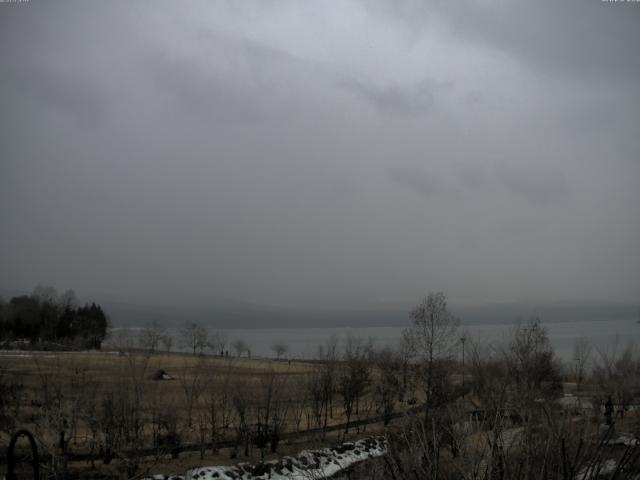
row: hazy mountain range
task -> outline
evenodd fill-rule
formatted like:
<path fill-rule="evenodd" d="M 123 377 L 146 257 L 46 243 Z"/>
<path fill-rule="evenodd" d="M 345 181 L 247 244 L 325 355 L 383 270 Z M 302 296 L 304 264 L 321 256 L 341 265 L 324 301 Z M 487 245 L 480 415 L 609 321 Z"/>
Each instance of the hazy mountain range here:
<path fill-rule="evenodd" d="M 180 304 L 166 305 L 129 302 L 107 297 L 96 296 L 89 298 L 79 298 L 80 302 L 96 302 L 102 305 L 114 326 L 143 326 L 154 321 L 167 326 L 179 325 L 187 320 L 205 324 L 212 328 L 329 327 L 400 326 L 408 325 L 411 306 L 400 302 L 349 308 L 341 306 L 309 307 L 279 306 L 259 304 L 233 299 L 216 299 L 206 304 L 202 302 L 196 305 Z M 491 303 L 472 305 L 458 305 L 451 301 L 450 308 L 463 324 L 486 323 L 510 323 L 536 316 L 547 322 L 604 320 L 611 319 L 637 318 L 640 313 L 638 305 L 599 301 L 531 302 L 522 301 L 509 303 Z M 7 289 L 0 289 L 0 296 L 6 300 L 13 296 L 30 293 Z"/>

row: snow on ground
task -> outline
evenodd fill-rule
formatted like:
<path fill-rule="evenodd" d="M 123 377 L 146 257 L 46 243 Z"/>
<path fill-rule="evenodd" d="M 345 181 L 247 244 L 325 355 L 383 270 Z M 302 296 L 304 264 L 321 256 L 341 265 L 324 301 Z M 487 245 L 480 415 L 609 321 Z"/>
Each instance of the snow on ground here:
<path fill-rule="evenodd" d="M 616 470 L 617 466 L 617 462 L 612 459 L 608 459 L 602 463 L 591 468 L 587 467 L 582 470 L 576 475 L 575 480 L 583 480 L 606 476 L 612 474 Z"/>
<path fill-rule="evenodd" d="M 152 480 L 283 480 L 310 480 L 330 477 L 355 464 L 372 458 L 384 455 L 387 450 L 386 438 L 382 437 L 371 437 L 351 443 L 345 443 L 338 447 L 307 451 L 303 451 L 295 457 L 286 456 L 280 459 L 254 465 L 247 463 L 240 463 L 234 466 L 217 466 L 196 468 L 188 471 L 185 476 L 179 476 L 153 475 Z"/>
<path fill-rule="evenodd" d="M 556 403 L 568 410 L 581 411 L 593 411 L 594 406 L 591 400 L 575 396 L 565 396 L 556 400 Z"/>
<path fill-rule="evenodd" d="M 617 437 L 608 439 L 605 443 L 609 445 L 614 445 L 635 446 L 639 444 L 639 443 L 635 436 L 629 433 L 620 433 Z"/>
<path fill-rule="evenodd" d="M 36 356 L 46 358 L 55 358 L 62 355 L 85 355 L 89 354 L 94 355 L 120 355 L 120 352 L 116 351 L 96 350 L 79 350 L 75 351 L 65 350 L 56 351 L 50 350 L 8 350 L 0 349 L 0 356 L 5 357 L 31 357 Z"/>

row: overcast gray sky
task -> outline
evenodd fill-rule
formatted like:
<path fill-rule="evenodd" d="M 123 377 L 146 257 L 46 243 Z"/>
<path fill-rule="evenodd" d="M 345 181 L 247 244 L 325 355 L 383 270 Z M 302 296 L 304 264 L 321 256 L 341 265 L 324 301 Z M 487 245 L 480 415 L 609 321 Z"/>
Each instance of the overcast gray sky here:
<path fill-rule="evenodd" d="M 185 302 L 231 298 L 276 305 L 362 305 L 415 303 L 426 290 L 443 290 L 456 303 L 573 299 L 640 301 L 640 3 L 581 0 L 512 2 L 503 0 L 447 1 L 41 1 L 0 4 L 0 287 L 30 290 L 37 282 L 130 300 Z"/>

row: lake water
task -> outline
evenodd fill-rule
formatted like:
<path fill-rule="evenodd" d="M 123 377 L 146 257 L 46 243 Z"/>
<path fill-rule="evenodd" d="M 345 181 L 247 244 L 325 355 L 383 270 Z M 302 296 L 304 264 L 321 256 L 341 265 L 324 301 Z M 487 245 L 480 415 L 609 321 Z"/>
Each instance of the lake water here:
<path fill-rule="evenodd" d="M 229 343 L 240 338 L 250 345 L 252 356 L 273 357 L 271 346 L 276 343 L 283 343 L 289 346 L 288 356 L 292 358 L 315 358 L 319 344 L 325 343 L 334 335 L 343 341 L 349 334 L 366 339 L 372 337 L 376 346 L 394 346 L 399 340 L 403 327 L 363 327 L 355 328 L 345 327 L 343 328 L 275 328 L 253 329 L 221 329 Z M 622 349 L 632 342 L 640 346 L 640 325 L 634 318 L 629 319 L 599 320 L 572 322 L 556 322 L 542 323 L 547 329 L 551 343 L 557 355 L 564 360 L 571 360 L 573 356 L 573 346 L 578 338 L 585 338 L 594 346 L 594 354 L 598 350 L 611 352 L 615 348 Z M 515 324 L 489 324 L 462 325 L 460 331 L 464 331 L 470 339 L 484 343 L 500 344 L 506 342 L 513 330 Z"/>

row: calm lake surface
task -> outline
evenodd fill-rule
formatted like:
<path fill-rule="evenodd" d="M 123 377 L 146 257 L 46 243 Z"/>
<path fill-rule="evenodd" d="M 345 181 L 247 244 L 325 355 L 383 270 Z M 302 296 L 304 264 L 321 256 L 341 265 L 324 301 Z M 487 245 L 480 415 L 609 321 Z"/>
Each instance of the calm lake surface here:
<path fill-rule="evenodd" d="M 254 329 L 219 329 L 226 337 L 228 342 L 232 342 L 236 339 L 242 339 L 250 345 L 252 355 L 269 357 L 274 356 L 271 347 L 274 343 L 281 342 L 289 346 L 288 356 L 292 358 L 315 358 L 319 344 L 325 343 L 334 335 L 342 341 L 349 335 L 365 338 L 373 338 L 376 346 L 391 346 L 397 344 L 404 327 L 363 327 L 355 328 L 345 327 L 343 328 L 276 328 Z M 630 343 L 640 346 L 640 324 L 633 318 L 628 319 L 600 320 L 573 322 L 551 322 L 542 324 L 547 328 L 552 345 L 557 355 L 564 360 L 571 360 L 573 356 L 573 346 L 578 338 L 586 338 L 594 347 L 594 355 L 597 350 L 612 352 L 614 348 L 623 349 Z M 466 332 L 470 339 L 486 343 L 490 342 L 497 345 L 504 343 L 514 329 L 515 323 L 510 324 L 485 324 L 461 325 L 460 332 Z"/>

